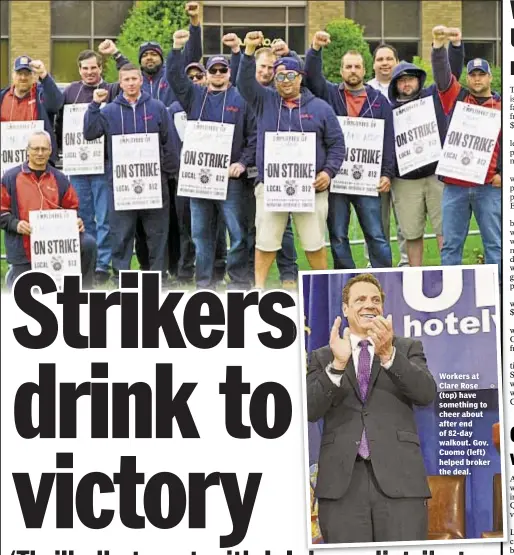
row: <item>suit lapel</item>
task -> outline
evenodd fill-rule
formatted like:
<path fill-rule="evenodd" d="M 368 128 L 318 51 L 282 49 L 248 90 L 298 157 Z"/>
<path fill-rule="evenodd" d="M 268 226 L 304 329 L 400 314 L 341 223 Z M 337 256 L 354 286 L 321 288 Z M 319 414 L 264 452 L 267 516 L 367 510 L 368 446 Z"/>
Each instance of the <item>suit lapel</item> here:
<path fill-rule="evenodd" d="M 357 381 L 354 363 L 353 360 L 353 356 L 349 359 L 345 372 L 357 395 L 361 401 L 360 389 Z"/>
<path fill-rule="evenodd" d="M 368 389 L 368 398 L 381 370 L 381 366 L 379 357 L 375 355 L 373 359 L 371 372 L 370 383 Z M 393 335 L 393 339 L 392 343 L 394 348 L 396 341 L 396 339 Z"/>

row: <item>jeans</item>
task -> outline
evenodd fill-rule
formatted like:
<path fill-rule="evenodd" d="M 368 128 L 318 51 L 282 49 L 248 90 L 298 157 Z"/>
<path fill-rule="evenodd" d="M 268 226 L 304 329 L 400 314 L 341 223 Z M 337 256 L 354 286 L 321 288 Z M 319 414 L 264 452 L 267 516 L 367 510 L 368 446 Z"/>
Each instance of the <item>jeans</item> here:
<path fill-rule="evenodd" d="M 82 289 L 93 289 L 93 281 L 95 269 L 97 261 L 97 247 L 95 239 L 90 235 L 85 232 L 79 234 L 80 244 L 81 265 L 82 283 Z M 11 265 L 6 275 L 6 286 L 8 290 L 11 290 L 16 279 L 20 275 L 31 270 L 31 263 L 19 264 Z"/>
<path fill-rule="evenodd" d="M 221 214 L 228 231 L 230 239 L 230 247 L 227 257 L 227 271 L 232 282 L 227 286 L 231 289 L 250 289 L 247 239 L 246 205 L 248 201 L 249 189 L 241 179 L 230 179 L 228 184 L 227 197 L 225 201 L 191 198 L 192 236 L 195 245 L 196 257 L 196 283 L 198 288 L 214 288 L 215 284 L 214 269 L 215 263 L 217 234 L 213 234 L 213 224 L 217 208 Z"/>
<path fill-rule="evenodd" d="M 91 175 L 71 176 L 70 179 L 78 195 L 79 203 L 78 216 L 83 220 L 86 233 L 90 235 L 96 241 L 98 256 L 97 254 L 96 270 L 108 273 L 111 261 L 111 249 L 110 236 L 109 215 L 113 208 L 111 204 L 109 187 L 105 175 Z"/>
<path fill-rule="evenodd" d="M 148 249 L 148 270 L 159 271 L 164 274 L 166 270 L 167 246 L 169 223 L 169 194 L 168 189 L 164 183 L 162 187 L 163 203 L 162 208 L 157 209 L 113 211 L 111 217 L 112 255 L 113 270 L 116 276 L 121 270 L 130 270 L 136 232 L 137 221 L 140 221 L 145 235 L 145 244 Z"/>
<path fill-rule="evenodd" d="M 374 267 L 392 267 L 391 247 L 384 234 L 381 211 L 381 197 L 375 197 L 359 195 L 351 195 L 336 193 L 330 193 L 329 198 L 328 226 L 331 246 L 335 269 L 355 269 L 355 264 L 352 255 L 348 234 L 351 210 L 351 204 L 353 204 L 368 247 L 370 263 Z"/>
<path fill-rule="evenodd" d="M 442 208 L 443 246 L 441 254 L 442 265 L 462 265 L 463 248 L 467 237 L 472 213 L 474 213 L 477 221 L 483 243 L 485 264 L 498 264 L 500 281 L 501 277 L 501 188 L 488 184 L 474 187 L 465 187 L 457 185 L 445 185 L 443 195 Z"/>
<path fill-rule="evenodd" d="M 288 221 L 283 237 L 281 250 L 277 251 L 276 262 L 281 281 L 297 281 L 298 277 L 297 252 L 295 248 L 294 237 L 292 226 L 292 218 L 290 214 Z M 255 257 L 255 245 L 256 229 L 255 225 L 256 205 L 255 195 L 252 194 L 249 200 L 247 212 L 248 224 L 248 243 L 250 272 L 253 277 L 255 267 L 254 263 Z"/>

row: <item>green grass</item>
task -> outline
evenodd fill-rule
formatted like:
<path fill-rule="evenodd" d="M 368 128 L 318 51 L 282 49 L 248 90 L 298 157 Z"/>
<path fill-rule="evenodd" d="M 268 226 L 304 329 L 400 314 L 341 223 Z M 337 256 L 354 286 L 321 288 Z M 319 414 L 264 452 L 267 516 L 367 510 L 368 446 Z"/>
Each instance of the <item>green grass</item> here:
<path fill-rule="evenodd" d="M 480 259 L 483 253 L 483 248 L 481 238 L 479 235 L 468 236 L 465 244 L 463 256 L 463 264 L 467 265 L 480 263 Z M 440 266 L 440 258 L 437 244 L 435 239 L 426 239 L 424 245 L 424 266 Z M 352 252 L 357 268 L 366 268 L 368 262 L 364 255 L 364 245 L 352 245 Z M 310 268 L 295 231 L 295 241 L 298 257 L 298 266 L 300 270 L 309 270 Z M 356 240 L 363 238 L 362 232 L 356 220 L 354 212 L 352 215 L 350 226 L 350 240 Z M 280 287 L 280 283 L 279 276 L 276 264 L 273 264 L 268 278 L 267 285 L 270 288 Z M 393 253 L 393 267 L 398 264 L 400 257 L 397 243 L 394 240 L 391 244 Z M 3 287 L 5 274 L 7 270 L 7 262 L 3 259 L 0 264 L 0 272 L 2 287 Z M 396 236 L 396 229 L 394 218 L 391 219 L 391 237 Z M 471 230 L 477 230 L 478 226 L 473 216 L 470 227 Z M 330 250 L 328 248 L 329 262 L 329 268 L 333 269 L 333 261 Z M 137 260 L 133 256 L 132 263 L 132 269 L 137 270 L 138 268 Z M 0 251 L 3 255 L 5 247 L 2 234 L 1 238 Z M 426 233 L 433 233 L 429 224 L 427 224 Z"/>

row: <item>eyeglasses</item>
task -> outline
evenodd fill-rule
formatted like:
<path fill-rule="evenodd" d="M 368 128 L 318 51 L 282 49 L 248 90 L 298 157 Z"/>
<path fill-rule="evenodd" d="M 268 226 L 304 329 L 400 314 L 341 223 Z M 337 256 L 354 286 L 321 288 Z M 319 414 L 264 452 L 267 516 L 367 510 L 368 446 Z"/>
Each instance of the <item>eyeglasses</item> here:
<path fill-rule="evenodd" d="M 220 68 L 211 68 L 207 71 L 212 75 L 221 74 L 227 74 L 229 70 L 229 68 L 227 67 L 222 67 Z"/>
<path fill-rule="evenodd" d="M 197 73 L 189 75 L 189 79 L 192 81 L 200 81 L 204 78 L 204 74 L 202 73 Z"/>
<path fill-rule="evenodd" d="M 275 76 L 275 80 L 278 82 L 290 81 L 294 81 L 299 74 L 293 71 L 291 71 L 287 73 L 280 73 Z"/>

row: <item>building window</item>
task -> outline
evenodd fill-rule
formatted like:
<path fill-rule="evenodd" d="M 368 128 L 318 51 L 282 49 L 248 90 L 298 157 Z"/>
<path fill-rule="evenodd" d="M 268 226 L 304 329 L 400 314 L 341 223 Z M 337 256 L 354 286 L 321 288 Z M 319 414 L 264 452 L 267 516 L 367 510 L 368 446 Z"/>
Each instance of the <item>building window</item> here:
<path fill-rule="evenodd" d="M 76 61 L 78 54 L 84 49 L 96 49 L 99 43 L 108 38 L 115 39 L 118 35 L 121 27 L 134 3 L 134 0 L 52 0 L 51 5 L 52 61 L 52 73 L 57 82 L 66 83 L 76 80 L 78 76 Z"/>
<path fill-rule="evenodd" d="M 397 48 L 400 60 L 412 62 L 413 57 L 419 55 L 421 36 L 421 5 L 419 0 L 347 0 L 345 4 L 345 16 L 355 21 L 364 27 L 364 35 L 370 46 L 371 53 L 381 43 L 385 42 Z"/>
<path fill-rule="evenodd" d="M 465 59 L 466 63 L 470 60 L 478 57 L 487 59 L 491 63 L 497 65 L 501 65 L 501 5 L 499 0 L 495 0 L 485 1 L 467 0 L 462 3 L 462 25 L 463 39 L 465 46 Z"/>
<path fill-rule="evenodd" d="M 243 40 L 248 32 L 258 29 L 262 30 L 265 38 L 270 40 L 279 39 L 284 39 L 291 49 L 301 55 L 305 55 L 306 43 L 306 2 L 302 1 L 281 2 L 278 8 L 276 2 L 255 1 L 250 4 L 246 2 L 239 2 L 205 1 L 203 13 L 203 38 L 204 54 L 208 56 L 221 53 L 230 54 L 230 50 L 222 45 L 222 37 L 229 33 L 236 33 Z"/>
<path fill-rule="evenodd" d="M 9 9 L 10 1 L 2 1 L 0 4 L 0 76 L 0 88 L 3 88 L 9 85 L 10 80 L 9 69 L 10 65 L 9 60 Z"/>

